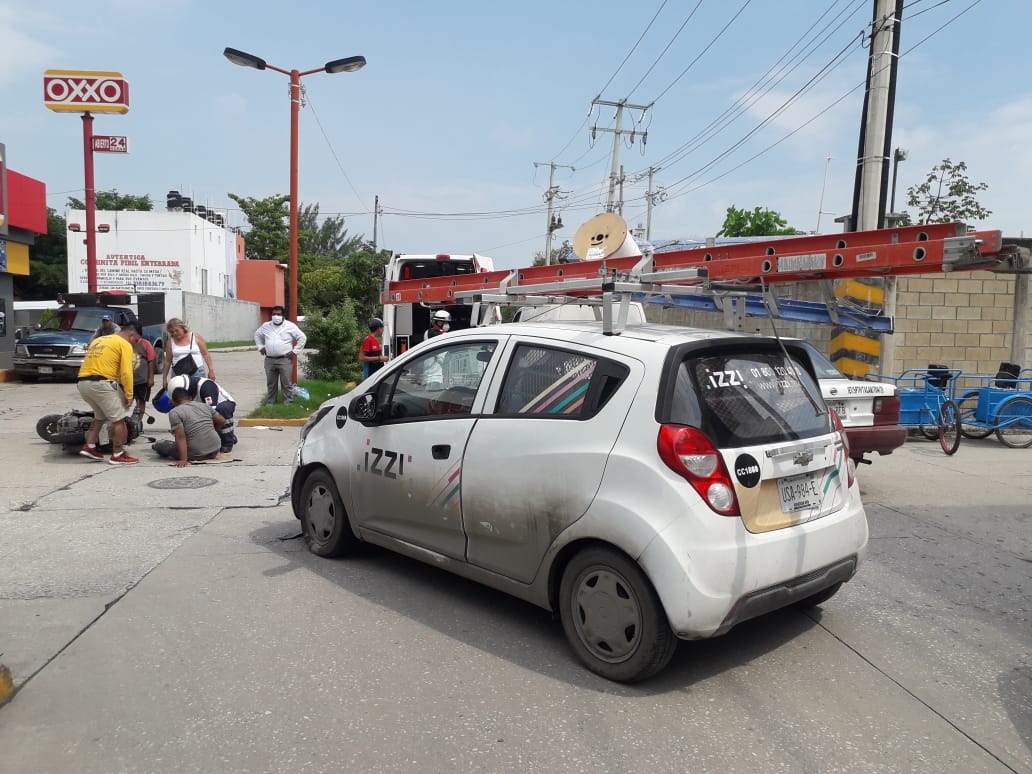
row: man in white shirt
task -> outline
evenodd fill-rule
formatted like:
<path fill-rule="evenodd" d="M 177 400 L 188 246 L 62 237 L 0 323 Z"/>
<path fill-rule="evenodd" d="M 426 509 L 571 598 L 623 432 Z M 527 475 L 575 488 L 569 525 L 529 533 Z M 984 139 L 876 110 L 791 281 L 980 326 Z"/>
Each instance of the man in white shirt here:
<path fill-rule="evenodd" d="M 255 333 L 254 340 L 260 353 L 265 359 L 264 363 L 267 386 L 267 403 L 274 404 L 278 399 L 278 393 L 282 391 L 282 402 L 287 405 L 293 401 L 292 378 L 295 360 L 304 348 L 307 338 L 304 332 L 292 322 L 285 319 L 283 307 L 277 305 L 272 308 L 271 320 L 261 325 Z"/>

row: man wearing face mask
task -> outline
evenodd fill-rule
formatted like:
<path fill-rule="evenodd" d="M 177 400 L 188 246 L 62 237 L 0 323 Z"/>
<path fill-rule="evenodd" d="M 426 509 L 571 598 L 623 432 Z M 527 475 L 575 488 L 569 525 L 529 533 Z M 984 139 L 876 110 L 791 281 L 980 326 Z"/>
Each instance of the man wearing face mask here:
<path fill-rule="evenodd" d="M 271 320 L 263 324 L 255 331 L 254 340 L 259 352 L 265 359 L 264 364 L 267 386 L 267 403 L 272 404 L 278 402 L 278 393 L 282 392 L 282 402 L 287 405 L 293 401 L 292 376 L 295 360 L 304 348 L 307 339 L 305 333 L 292 322 L 284 318 L 284 307 L 276 305 L 271 309 Z"/>
<path fill-rule="evenodd" d="M 451 315 L 448 311 L 441 309 L 434 312 L 431 319 L 432 325 L 428 330 L 425 337 L 428 340 L 444 333 L 450 330 Z"/>

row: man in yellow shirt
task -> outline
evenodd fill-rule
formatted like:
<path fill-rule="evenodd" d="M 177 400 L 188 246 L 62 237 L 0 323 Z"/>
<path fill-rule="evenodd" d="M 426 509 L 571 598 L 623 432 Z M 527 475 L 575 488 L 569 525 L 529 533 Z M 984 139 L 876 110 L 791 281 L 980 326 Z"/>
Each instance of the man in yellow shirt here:
<path fill-rule="evenodd" d="M 123 447 L 129 437 L 125 420 L 129 417 L 134 406 L 133 346 L 141 337 L 133 327 L 126 327 L 116 333 L 94 339 L 89 345 L 84 361 L 78 375 L 78 389 L 81 396 L 94 411 L 94 419 L 86 435 L 86 442 L 79 454 L 92 460 L 103 461 L 105 456 L 97 448 L 100 431 L 105 421 L 111 422 L 112 452 L 109 463 L 115 465 L 136 463 L 140 460 L 126 454 Z"/>

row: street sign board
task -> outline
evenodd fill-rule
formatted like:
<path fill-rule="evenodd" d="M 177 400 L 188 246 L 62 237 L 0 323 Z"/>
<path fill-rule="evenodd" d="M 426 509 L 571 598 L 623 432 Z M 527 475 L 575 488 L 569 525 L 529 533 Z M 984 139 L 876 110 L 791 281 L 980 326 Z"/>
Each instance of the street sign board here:
<path fill-rule="evenodd" d="M 129 152 L 127 136 L 92 135 L 92 148 L 94 152 L 122 153 L 124 154 Z"/>
<path fill-rule="evenodd" d="M 127 113 L 129 109 L 129 83 L 120 72 L 108 71 L 92 71 L 47 69 L 44 73 L 44 102 L 46 107 L 57 112 L 76 112 Z"/>

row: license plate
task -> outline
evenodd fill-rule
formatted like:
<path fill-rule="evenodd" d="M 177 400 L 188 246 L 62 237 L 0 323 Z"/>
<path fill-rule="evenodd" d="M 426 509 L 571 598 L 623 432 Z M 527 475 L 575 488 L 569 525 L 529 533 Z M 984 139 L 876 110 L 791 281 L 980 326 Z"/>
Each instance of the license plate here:
<path fill-rule="evenodd" d="M 53 368 L 48 366 L 39 366 L 37 371 L 41 374 L 53 374 Z"/>
<path fill-rule="evenodd" d="M 821 471 L 780 478 L 777 483 L 783 512 L 788 513 L 803 510 L 807 510 L 820 506 L 822 499 L 821 485 L 822 477 Z"/>
<path fill-rule="evenodd" d="M 826 401 L 827 405 L 829 409 L 837 414 L 841 418 L 846 418 L 847 414 L 846 406 L 843 401 Z"/>

